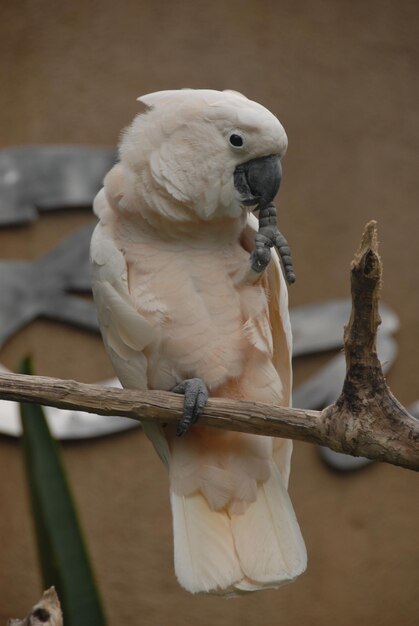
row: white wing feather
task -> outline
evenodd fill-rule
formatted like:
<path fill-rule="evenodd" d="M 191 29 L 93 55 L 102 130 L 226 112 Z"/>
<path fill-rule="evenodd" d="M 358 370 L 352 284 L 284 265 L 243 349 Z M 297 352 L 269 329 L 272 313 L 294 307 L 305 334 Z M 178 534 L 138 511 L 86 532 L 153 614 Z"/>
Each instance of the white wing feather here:
<path fill-rule="evenodd" d="M 292 354 L 292 336 L 288 305 L 288 291 L 277 252 L 272 249 L 272 259 L 267 270 L 267 276 L 270 296 L 269 301 L 269 316 L 272 329 L 273 343 L 273 355 L 272 360 L 283 385 L 286 403 L 289 407 L 292 402 L 292 368 L 291 364 Z M 293 445 L 291 440 L 274 438 L 273 443 L 274 458 L 282 475 L 286 489 L 288 486 Z M 243 234 L 243 245 L 250 253 L 254 247 L 254 238 L 258 230 L 258 221 L 254 214 L 249 213 L 245 230 Z"/>
<path fill-rule="evenodd" d="M 154 328 L 133 306 L 128 287 L 127 267 L 124 256 L 115 244 L 110 227 L 106 222 L 106 216 L 109 206 L 103 189 L 95 199 L 95 211 L 101 219 L 94 232 L 91 244 L 92 284 L 104 345 L 122 385 L 127 388 L 140 390 L 147 389 L 147 360 L 144 350 L 159 341 L 158 329 Z M 156 424 L 143 422 L 142 427 L 153 443 L 164 464 L 169 465 L 170 454 L 167 442 L 161 427 Z"/>

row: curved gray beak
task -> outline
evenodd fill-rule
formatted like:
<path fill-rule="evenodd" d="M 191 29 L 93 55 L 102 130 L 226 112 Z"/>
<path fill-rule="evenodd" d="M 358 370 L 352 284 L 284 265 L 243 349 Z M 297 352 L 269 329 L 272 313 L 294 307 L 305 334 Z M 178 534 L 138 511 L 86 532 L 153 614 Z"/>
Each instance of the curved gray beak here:
<path fill-rule="evenodd" d="M 234 172 L 234 183 L 235 187 L 241 196 L 241 202 L 246 206 L 256 205 L 256 209 L 264 208 L 270 204 L 278 191 L 280 186 L 282 175 L 281 164 L 278 155 L 269 155 L 269 156 L 253 159 L 237 166 Z"/>

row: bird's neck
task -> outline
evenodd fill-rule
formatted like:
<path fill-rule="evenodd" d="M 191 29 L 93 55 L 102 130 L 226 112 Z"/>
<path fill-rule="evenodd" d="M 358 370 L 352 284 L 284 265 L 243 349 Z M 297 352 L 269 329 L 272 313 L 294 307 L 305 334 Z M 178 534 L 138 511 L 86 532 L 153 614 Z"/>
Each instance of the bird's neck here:
<path fill-rule="evenodd" d="M 196 216 L 186 219 L 179 220 L 171 219 L 153 212 L 152 218 L 148 213 L 137 212 L 133 213 L 119 212 L 115 215 L 115 225 L 119 233 L 128 239 L 140 242 L 145 239 L 170 243 L 172 241 L 189 243 L 198 245 L 207 242 L 215 242 L 226 245 L 233 244 L 239 240 L 247 220 L 248 209 L 244 208 L 238 217 L 228 217 L 220 215 L 214 216 L 208 220 L 204 220 Z"/>

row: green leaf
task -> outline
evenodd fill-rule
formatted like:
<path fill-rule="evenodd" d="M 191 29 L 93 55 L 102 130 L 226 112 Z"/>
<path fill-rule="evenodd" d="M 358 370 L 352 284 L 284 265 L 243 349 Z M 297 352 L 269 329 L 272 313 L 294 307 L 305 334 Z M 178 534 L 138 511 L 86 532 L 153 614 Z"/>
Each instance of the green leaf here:
<path fill-rule="evenodd" d="M 23 435 L 23 446 L 39 555 L 45 589 L 55 585 L 62 606 L 65 626 L 104 626 L 106 622 L 92 572 L 69 487 L 66 478 L 57 443 L 51 434 L 42 408 L 38 405 L 22 403 L 20 407 Z M 25 359 L 20 368 L 21 373 L 33 374 L 30 359 Z"/>

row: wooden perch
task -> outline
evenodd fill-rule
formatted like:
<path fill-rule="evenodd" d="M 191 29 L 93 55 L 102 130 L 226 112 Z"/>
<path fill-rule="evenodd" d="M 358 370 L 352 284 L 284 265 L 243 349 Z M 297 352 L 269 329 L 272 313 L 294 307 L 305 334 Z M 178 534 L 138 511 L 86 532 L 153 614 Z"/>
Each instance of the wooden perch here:
<path fill-rule="evenodd" d="M 13 619 L 9 620 L 7 626 L 63 626 L 63 618 L 59 600 L 54 587 L 52 587 L 46 591 L 45 591 L 41 599 L 32 609 L 29 615 L 22 620 L 18 619 Z"/>
<path fill-rule="evenodd" d="M 382 267 L 378 251 L 376 222 L 370 222 L 366 227 L 359 250 L 356 254 L 351 269 L 352 313 L 344 334 L 344 347 L 347 365 L 347 373 L 341 395 L 335 403 L 321 411 L 277 407 L 255 402 L 210 398 L 199 423 L 203 425 L 250 433 L 295 439 L 327 446 L 335 451 L 382 461 L 419 471 L 419 424 L 394 397 L 387 386 L 376 351 L 376 333 L 380 321 L 378 309 Z M 0 376 L 0 399 L 28 402 L 107 415 L 118 415 L 144 421 L 149 420 L 164 424 L 177 422 L 182 417 L 183 397 L 172 393 L 160 391 L 132 391 L 43 377 L 9 374 Z"/>

